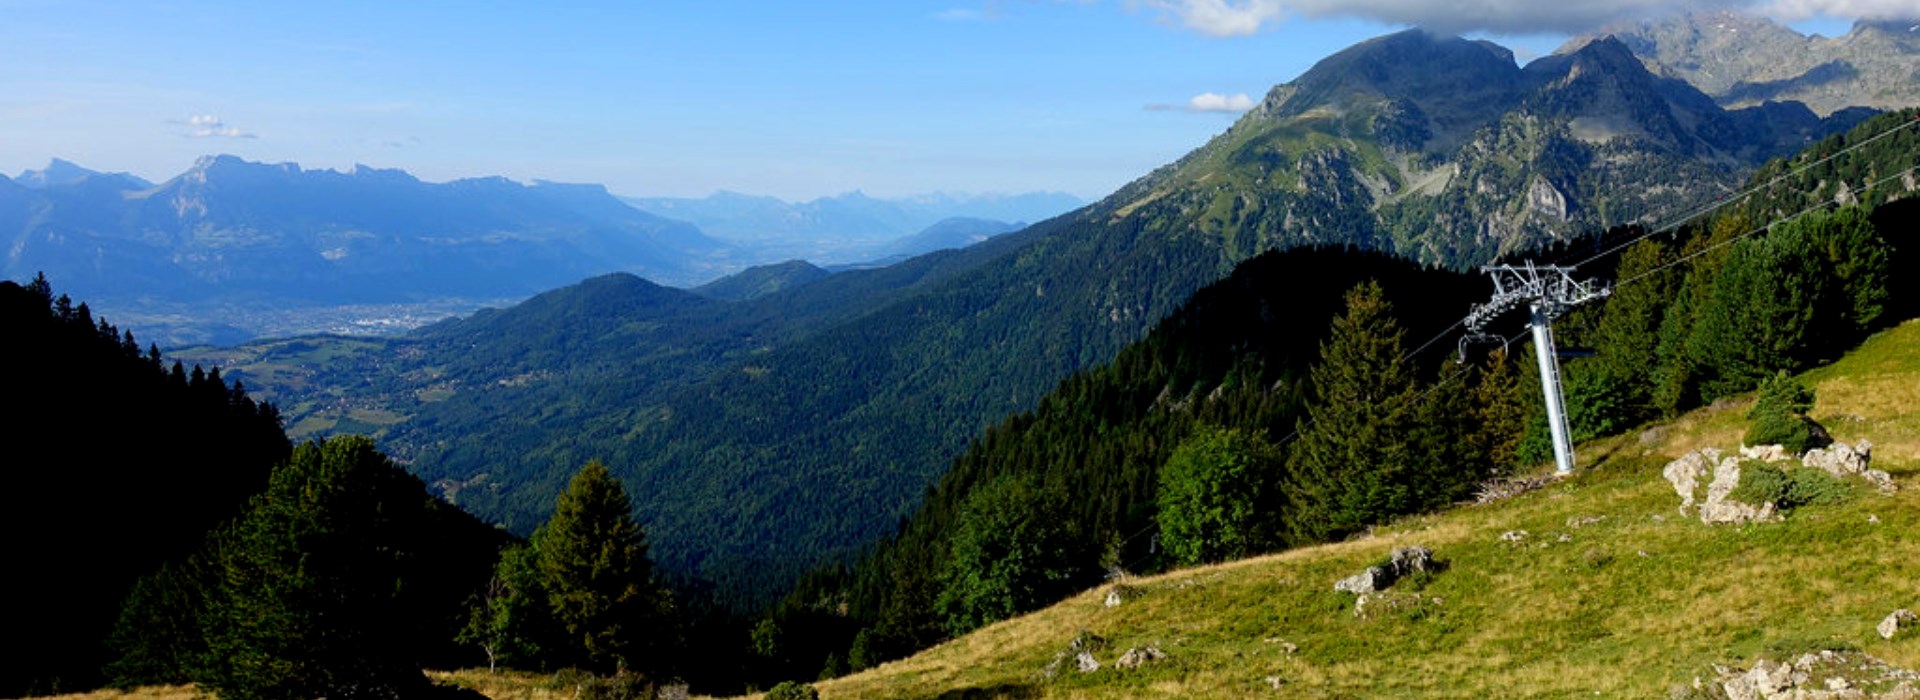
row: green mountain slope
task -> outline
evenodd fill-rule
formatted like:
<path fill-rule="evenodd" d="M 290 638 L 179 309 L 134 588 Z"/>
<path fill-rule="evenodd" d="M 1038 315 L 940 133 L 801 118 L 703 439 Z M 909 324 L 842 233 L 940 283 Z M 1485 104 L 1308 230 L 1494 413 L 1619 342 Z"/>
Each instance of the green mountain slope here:
<path fill-rule="evenodd" d="M 727 308 L 722 317 L 692 315 L 668 325 L 714 342 L 658 352 L 646 343 L 554 338 L 555 343 L 622 348 L 604 359 L 570 358 L 601 370 L 501 373 L 512 366 L 512 328 L 473 334 L 469 344 L 434 344 L 457 323 L 393 346 L 402 359 L 364 362 L 377 376 L 318 370 L 371 386 L 401 385 L 387 394 L 400 409 L 364 410 L 361 417 L 384 421 L 383 445 L 432 482 L 460 486 L 459 503 L 518 529 L 539 521 L 567 466 L 600 457 L 629 483 L 663 568 L 720 579 L 723 590 L 758 597 L 811 564 L 856 552 L 890 529 L 969 441 L 1002 416 L 1030 408 L 1062 377 L 1109 359 L 1203 287 L 1263 250 L 1311 245 L 1354 246 L 1462 268 L 1486 261 L 1497 252 L 1597 232 L 1602 224 L 1642 220 L 1664 203 L 1693 201 L 1731 185 L 1761 155 L 1785 148 L 1775 137 L 1830 128 L 1805 114 L 1757 132 L 1676 82 L 1655 80 L 1617 47 L 1598 46 L 1568 61 L 1522 70 L 1497 47 L 1409 31 L 1356 46 L 1273 92 L 1267 103 L 1208 145 L 1094 206 L 976 246 L 872 271 L 839 274 Z M 333 410 L 353 405 L 359 391 L 330 384 L 323 399 L 280 403 Z M 455 386 L 427 381 L 463 363 L 482 373 Z M 307 372 L 257 359 L 240 361 L 265 372 Z M 1459 94 L 1459 85 L 1488 85 L 1486 93 Z"/>
<path fill-rule="evenodd" d="M 1144 228 L 1189 231 L 1222 238 L 1227 250 L 1252 250 L 1301 242 L 1349 244 L 1392 251 L 1422 261 L 1466 267 L 1502 254 L 1622 225 L 1655 223 L 1709 197 L 1729 191 L 1760 161 L 1797 150 L 1816 137 L 1853 125 L 1864 115 L 1847 111 L 1822 121 L 1804 108 L 1780 105 L 1728 112 L 1682 81 L 1652 75 L 1621 42 L 1604 38 L 1518 68 L 1510 52 L 1491 43 L 1439 38 L 1412 30 L 1363 42 L 1324 60 L 1294 82 L 1276 87 L 1254 111 L 1202 148 L 1094 206 L 1115 219 L 1145 219 Z"/>
<path fill-rule="evenodd" d="M 1872 440 L 1875 467 L 1891 472 L 1901 490 L 1889 496 L 1857 484 L 1842 504 L 1802 507 L 1777 523 L 1711 527 L 1675 512 L 1680 500 L 1659 472 L 1666 462 L 1700 446 L 1737 447 L 1745 404 L 1736 400 L 1642 432 L 1581 445 L 1577 475 L 1508 500 L 1400 521 L 1352 541 L 1127 581 L 1133 596 L 1117 607 L 1106 607 L 1108 585 L 1088 591 L 1045 610 L 994 625 L 907 659 L 819 685 L 821 697 L 1225 697 L 1275 693 L 1285 697 L 1662 697 L 1699 677 L 1712 680 L 1715 664 L 1746 668 L 1762 658 L 1778 661 L 1821 649 L 1858 649 L 1902 668 L 1920 668 L 1920 633 L 1882 640 L 1873 627 L 1893 609 L 1920 605 L 1913 583 L 1920 574 L 1920 321 L 1881 333 L 1840 361 L 1803 376 L 1820 396 L 1815 415 L 1843 441 Z M 1356 614 L 1354 595 L 1334 592 L 1333 583 L 1410 544 L 1430 547 L 1447 569 Z M 1106 668 L 1084 675 L 1068 668 L 1049 680 L 1042 671 L 1080 633 L 1107 640 L 1094 657 Z M 1168 659 L 1133 671 L 1112 668 L 1123 650 L 1149 645 L 1165 651 Z"/>

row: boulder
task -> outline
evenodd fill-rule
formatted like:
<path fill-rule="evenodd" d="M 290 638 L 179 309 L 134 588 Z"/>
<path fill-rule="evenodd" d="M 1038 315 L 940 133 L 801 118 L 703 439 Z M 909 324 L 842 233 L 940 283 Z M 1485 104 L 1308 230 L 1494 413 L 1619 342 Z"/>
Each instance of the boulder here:
<path fill-rule="evenodd" d="M 1392 583 L 1393 577 L 1386 566 L 1372 566 L 1360 572 L 1337 581 L 1333 586 L 1336 591 L 1362 595 L 1383 589 Z"/>
<path fill-rule="evenodd" d="M 1719 458 L 1719 451 L 1710 447 L 1704 450 L 1690 452 L 1668 464 L 1663 470 L 1663 476 L 1671 483 L 1682 500 L 1679 511 L 1683 515 L 1687 515 L 1695 503 L 1700 481 L 1711 472 L 1714 464 Z"/>
<path fill-rule="evenodd" d="M 1163 660 L 1168 657 L 1166 653 L 1154 646 L 1150 645 L 1143 647 L 1131 648 L 1124 652 L 1114 664 L 1117 669 L 1136 669 L 1147 664 Z"/>
<path fill-rule="evenodd" d="M 1883 493 L 1892 493 L 1897 489 L 1889 474 L 1882 470 L 1870 468 L 1872 443 L 1862 440 L 1854 445 L 1835 443 L 1828 447 L 1809 450 L 1802 459 L 1803 466 L 1821 469 L 1837 477 L 1858 476 L 1867 481 Z"/>
<path fill-rule="evenodd" d="M 1102 667 L 1090 651 L 1081 651 L 1075 657 L 1076 666 L 1078 671 L 1082 673 L 1089 673 L 1097 671 Z"/>
<path fill-rule="evenodd" d="M 1728 457 L 1723 459 L 1713 468 L 1713 481 L 1708 485 L 1707 498 L 1699 507 L 1699 517 L 1705 524 L 1739 524 L 1775 520 L 1777 515 L 1775 504 L 1768 502 L 1755 505 L 1729 499 L 1730 494 L 1738 485 L 1742 474 L 1738 458 Z"/>
<path fill-rule="evenodd" d="M 1740 458 L 1731 456 L 1723 457 L 1718 449 L 1706 448 L 1691 452 L 1669 463 L 1663 470 L 1663 476 L 1672 484 L 1682 501 L 1679 510 L 1685 516 L 1691 508 L 1705 524 L 1730 523 L 1734 524 L 1772 520 L 1778 518 L 1774 503 L 1750 504 L 1730 499 L 1730 495 L 1738 485 L 1741 477 Z M 1711 479 L 1707 486 L 1704 500 L 1699 499 L 1700 482 L 1710 475 Z"/>
<path fill-rule="evenodd" d="M 1901 608 L 1894 611 L 1881 621 L 1876 629 L 1882 638 L 1892 640 L 1901 630 L 1909 628 L 1920 623 L 1920 618 L 1913 610 Z"/>
<path fill-rule="evenodd" d="M 1866 470 L 1871 460 L 1871 443 L 1863 440 L 1855 446 L 1837 442 L 1827 447 L 1810 449 L 1801 459 L 1804 466 L 1821 469 L 1835 476 L 1840 477 L 1856 474 Z"/>
<path fill-rule="evenodd" d="M 1774 444 L 1772 445 L 1762 445 L 1750 446 L 1744 445 L 1739 449 L 1739 453 L 1742 458 L 1768 462 L 1786 461 L 1791 457 L 1783 445 Z"/>
<path fill-rule="evenodd" d="M 1117 607 L 1128 601 L 1139 598 L 1142 592 L 1139 588 L 1124 584 L 1115 584 L 1109 590 L 1104 600 L 1104 605 L 1109 608 Z"/>
<path fill-rule="evenodd" d="M 1432 550 L 1422 545 L 1395 549 L 1386 564 L 1371 566 L 1361 572 L 1340 580 L 1334 584 L 1334 590 L 1359 595 L 1383 590 L 1404 576 L 1417 572 L 1437 571 L 1439 564 L 1433 558 Z"/>

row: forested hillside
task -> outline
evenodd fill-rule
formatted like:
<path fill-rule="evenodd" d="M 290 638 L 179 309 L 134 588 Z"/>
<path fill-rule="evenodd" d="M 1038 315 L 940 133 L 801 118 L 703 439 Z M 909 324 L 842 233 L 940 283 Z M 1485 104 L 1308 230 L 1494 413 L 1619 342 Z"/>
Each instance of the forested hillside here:
<path fill-rule="evenodd" d="M 1474 353 L 1435 369 L 1456 336 L 1441 332 L 1487 294 L 1483 281 L 1351 253 L 1295 251 L 1256 257 L 1204 292 L 1111 364 L 1072 376 L 1029 412 L 1010 418 L 973 443 L 901 529 L 852 571 L 826 569 L 808 578 L 763 624 L 766 636 L 787 635 L 771 665 L 803 677 L 816 668 L 854 670 L 1054 600 L 1111 572 L 1213 561 L 1340 537 L 1386 518 L 1454 503 L 1486 480 L 1550 457 L 1533 363 Z M 1873 119 L 1849 137 L 1832 139 L 1759 175 L 1751 196 L 1674 231 L 1621 230 L 1601 252 L 1542 251 L 1612 283 L 1614 295 L 1557 323 L 1563 342 L 1593 349 L 1592 356 L 1563 363 L 1575 439 L 1599 438 L 1755 388 L 1762 380 L 1836 358 L 1871 331 L 1920 314 L 1920 240 L 1913 236 L 1917 200 L 1874 187 L 1913 173 L 1913 112 Z M 1877 208 L 1800 194 L 1834 178 L 1872 172 L 1850 189 Z M 1349 293 L 1343 312 L 1337 291 L 1376 277 L 1385 294 Z M 1331 327 L 1303 328 L 1306 318 L 1334 319 Z M 1530 359 L 1525 344 L 1509 342 L 1508 352 Z"/>
<path fill-rule="evenodd" d="M 166 363 L 156 347 L 141 348 L 133 337 L 52 288 L 43 276 L 26 285 L 0 281 L 0 323 L 8 340 L 0 345 L 0 365 L 11 369 L 6 398 L 13 404 L 5 428 L 16 456 L 7 460 L 0 532 L 10 533 L 12 566 L 0 580 L 0 627 L 12 641 L 8 659 L 0 667 L 0 696 L 97 686 L 108 652 L 103 645 L 124 596 L 136 578 L 198 547 L 203 533 L 239 513 L 249 496 L 265 488 L 270 468 L 289 453 L 274 406 L 255 402 L 238 382 L 229 385 L 217 371 Z"/>

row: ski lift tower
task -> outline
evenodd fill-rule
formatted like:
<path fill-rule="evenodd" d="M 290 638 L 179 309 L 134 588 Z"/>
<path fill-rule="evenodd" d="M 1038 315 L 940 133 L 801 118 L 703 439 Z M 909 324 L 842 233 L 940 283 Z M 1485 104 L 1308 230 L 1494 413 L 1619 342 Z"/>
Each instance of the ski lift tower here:
<path fill-rule="evenodd" d="M 1573 267 L 1537 266 L 1530 261 L 1522 265 L 1489 265 L 1481 269 L 1493 279 L 1496 292 L 1488 303 L 1474 306 L 1465 321 L 1475 336 L 1484 335 L 1484 327 L 1497 317 L 1524 304 L 1530 308 L 1530 321 L 1554 449 L 1557 474 L 1569 474 L 1573 468 L 1573 454 L 1555 346 L 1550 322 L 1576 305 L 1608 296 L 1611 290 L 1592 281 L 1578 282 L 1572 278 Z"/>

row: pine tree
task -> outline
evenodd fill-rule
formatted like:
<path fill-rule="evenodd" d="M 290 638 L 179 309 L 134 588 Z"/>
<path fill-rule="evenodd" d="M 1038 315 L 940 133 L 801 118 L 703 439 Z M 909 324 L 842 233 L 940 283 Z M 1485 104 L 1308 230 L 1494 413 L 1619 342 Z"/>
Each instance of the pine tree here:
<path fill-rule="evenodd" d="M 1289 460 L 1289 529 L 1299 541 L 1324 541 L 1351 533 L 1390 515 L 1409 511 L 1415 500 L 1408 482 L 1415 456 L 1408 439 L 1415 385 L 1411 370 L 1403 355 L 1403 332 L 1390 315 L 1391 308 L 1377 282 L 1368 281 L 1347 293 L 1347 312 L 1334 320 L 1330 338 L 1321 345 L 1320 362 L 1309 371 L 1317 399 L 1308 408 L 1310 420 L 1300 424 L 1300 437 Z"/>
<path fill-rule="evenodd" d="M 1517 465 L 1520 443 L 1526 431 L 1531 406 L 1520 379 L 1520 372 L 1504 347 L 1490 353 L 1487 365 L 1473 388 L 1473 415 L 1478 427 L 1472 438 L 1474 451 L 1484 456 L 1491 469 L 1498 474 Z"/>
<path fill-rule="evenodd" d="M 655 671 L 659 668 L 637 668 L 634 662 L 669 634 L 665 593 L 654 583 L 644 532 L 633 519 L 631 501 L 620 484 L 600 462 L 588 462 L 558 498 L 554 515 L 534 536 L 541 581 L 546 591 L 549 611 L 565 636 L 556 652 L 595 669 Z"/>

